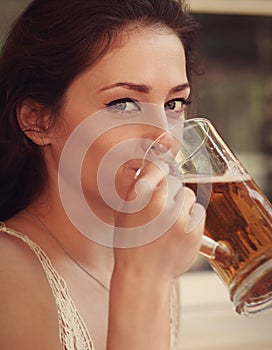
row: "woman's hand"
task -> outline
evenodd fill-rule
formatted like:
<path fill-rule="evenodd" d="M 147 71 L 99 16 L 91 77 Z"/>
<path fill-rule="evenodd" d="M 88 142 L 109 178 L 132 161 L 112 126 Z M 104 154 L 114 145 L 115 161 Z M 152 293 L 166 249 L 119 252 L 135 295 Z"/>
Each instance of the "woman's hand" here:
<path fill-rule="evenodd" d="M 127 201 L 140 200 L 144 203 L 149 196 L 149 202 L 144 208 L 137 212 L 133 213 L 125 213 L 120 212 L 116 219 L 116 227 L 122 227 L 123 232 L 118 240 L 117 247 L 124 246 L 129 248 L 115 248 L 115 268 L 123 270 L 130 269 L 138 274 L 149 274 L 160 279 L 171 280 L 183 274 L 191 265 L 195 258 L 201 243 L 201 237 L 204 231 L 205 213 L 204 209 L 200 204 L 196 203 L 196 197 L 192 190 L 182 185 L 180 180 L 172 176 L 168 175 L 168 168 L 155 166 L 154 164 L 150 164 L 142 170 L 141 175 L 127 196 Z"/>
<path fill-rule="evenodd" d="M 109 321 L 107 350 L 121 350 L 125 349 L 136 350 L 169 350 L 170 344 L 170 290 L 173 280 L 184 273 L 191 265 L 199 249 L 204 228 L 205 214 L 204 208 L 195 202 L 195 195 L 189 188 L 182 187 L 179 180 L 160 171 L 156 166 L 151 164 L 144 168 L 139 179 L 128 194 L 127 201 L 133 201 L 136 197 L 143 202 L 150 198 L 149 203 L 140 211 L 133 213 L 120 212 L 116 218 L 116 227 L 117 243 L 115 249 L 115 264 L 111 281 L 109 311 Z M 138 235 L 136 240 L 129 234 Z M 120 248 L 122 244 L 128 248 Z M 137 246 L 133 245 L 137 241 Z"/>

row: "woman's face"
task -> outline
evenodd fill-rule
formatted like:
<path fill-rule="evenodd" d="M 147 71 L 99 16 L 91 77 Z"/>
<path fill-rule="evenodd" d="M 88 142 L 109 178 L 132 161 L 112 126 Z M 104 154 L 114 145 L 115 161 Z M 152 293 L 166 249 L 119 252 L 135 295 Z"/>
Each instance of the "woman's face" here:
<path fill-rule="evenodd" d="M 64 106 L 59 119 L 62 129 L 56 127 L 50 147 L 50 156 L 57 166 L 62 149 L 70 134 L 75 128 L 88 119 L 86 126 L 93 135 L 98 129 L 96 137 L 90 137 L 90 143 L 82 164 L 81 179 L 85 197 L 91 207 L 93 202 L 96 208 L 105 206 L 98 189 L 97 171 L 106 154 L 110 154 L 110 162 L 103 168 L 105 176 L 99 186 L 105 188 L 109 187 L 110 182 L 109 177 L 114 178 L 116 190 L 123 199 L 135 180 L 135 173 L 142 163 L 134 154 L 143 154 L 146 147 L 146 140 L 155 140 L 162 131 L 161 127 L 167 127 L 167 120 L 163 112 L 172 110 L 178 114 L 184 109 L 184 100 L 187 100 L 190 92 L 186 74 L 186 66 L 184 49 L 178 37 L 169 30 L 161 28 L 137 28 L 132 30 L 124 31 L 121 36 L 121 44 L 113 48 L 96 64 L 76 78 L 68 89 Z M 142 109 L 148 110 L 143 117 Z M 161 106 L 156 109 L 153 105 Z M 64 132 L 63 125 L 68 132 Z M 114 162 L 119 165 L 116 168 Z"/>

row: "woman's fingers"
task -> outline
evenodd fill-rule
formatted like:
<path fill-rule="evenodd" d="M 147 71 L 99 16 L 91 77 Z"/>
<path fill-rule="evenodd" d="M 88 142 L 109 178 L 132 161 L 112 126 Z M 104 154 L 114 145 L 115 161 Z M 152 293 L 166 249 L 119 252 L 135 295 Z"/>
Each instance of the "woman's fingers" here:
<path fill-rule="evenodd" d="M 164 214 L 164 220 L 171 220 L 173 225 L 177 221 L 183 228 L 183 232 L 188 234 L 193 232 L 199 225 L 203 228 L 205 219 L 205 209 L 200 204 L 196 203 L 196 197 L 193 191 L 187 187 L 183 186 L 181 180 L 174 176 L 168 175 L 169 169 L 167 165 L 163 162 L 157 162 L 156 164 L 151 163 L 142 169 L 138 180 L 135 185 L 135 191 L 139 197 L 138 199 L 145 199 L 145 204 L 148 197 L 148 205 L 153 206 L 152 212 L 158 215 Z M 143 210 L 147 208 L 146 206 Z"/>
<path fill-rule="evenodd" d="M 204 230 L 204 226 L 205 222 L 206 214 L 205 208 L 200 204 L 199 203 L 195 203 L 192 208 L 189 217 L 189 219 L 185 228 L 185 233 L 189 234 L 196 230 L 198 227 L 202 230 L 200 231 Z"/>
<path fill-rule="evenodd" d="M 204 225 L 206 217 L 206 212 L 204 207 L 200 204 L 196 202 L 196 197 L 193 191 L 187 187 L 182 187 L 177 193 L 175 197 L 175 201 L 177 202 L 179 206 L 183 206 L 183 213 L 188 215 L 188 218 L 187 223 L 185 227 L 185 233 L 189 234 L 191 233 L 200 225 L 201 228 L 204 228 Z"/>

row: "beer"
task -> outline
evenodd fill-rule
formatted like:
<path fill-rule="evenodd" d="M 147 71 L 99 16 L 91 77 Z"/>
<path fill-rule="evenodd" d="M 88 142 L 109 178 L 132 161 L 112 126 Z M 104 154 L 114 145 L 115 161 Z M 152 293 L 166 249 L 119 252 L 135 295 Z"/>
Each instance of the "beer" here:
<path fill-rule="evenodd" d="M 256 303 L 261 302 L 261 299 L 270 294 L 270 299 L 272 292 L 272 209 L 270 202 L 264 196 L 258 187 L 247 174 L 234 177 L 212 177 L 212 182 L 200 177 L 195 181 L 192 179 L 185 180 L 186 186 L 190 187 L 197 194 L 197 201 L 204 205 L 207 209 L 207 216 L 205 230 L 205 234 L 215 240 L 224 244 L 229 247 L 234 256 L 233 263 L 229 266 L 224 266 L 215 260 L 210 260 L 210 264 L 230 290 L 232 300 L 237 289 L 250 274 L 260 266 L 264 264 L 269 265 L 269 272 L 263 275 L 259 273 L 258 278 L 261 280 L 253 286 L 251 291 L 247 295 L 249 302 L 254 299 Z"/>
<path fill-rule="evenodd" d="M 211 265 L 217 274 L 228 288 L 229 294 L 237 312 L 241 314 L 249 315 L 272 307 L 272 209 L 271 204 L 265 197 L 262 192 L 248 174 L 239 161 L 222 139 L 210 121 L 204 118 L 191 118 L 184 121 L 182 137 L 179 150 L 171 149 L 174 159 L 163 148 L 157 147 L 157 157 L 169 165 L 169 173 L 179 179 L 196 193 L 197 201 L 206 208 L 207 214 L 205 229 L 206 238 L 202 239 L 200 253 L 208 257 Z M 149 149 L 152 153 L 156 143 L 161 143 L 158 137 Z"/>

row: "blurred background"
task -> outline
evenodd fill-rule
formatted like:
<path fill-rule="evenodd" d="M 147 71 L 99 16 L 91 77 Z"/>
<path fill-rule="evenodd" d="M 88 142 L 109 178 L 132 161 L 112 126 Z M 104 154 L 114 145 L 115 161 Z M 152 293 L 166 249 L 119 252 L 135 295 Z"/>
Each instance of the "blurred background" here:
<path fill-rule="evenodd" d="M 204 116 L 212 121 L 226 142 L 238 157 L 242 163 L 270 200 L 272 200 L 272 63 L 272 0 L 188 0 L 193 16 L 200 22 L 200 36 L 199 40 L 200 52 L 204 73 L 197 79 L 191 112 L 191 116 Z M 0 0 L 0 45 L 1 45 L 14 19 L 30 2 L 29 0 Z M 207 264 L 200 258 L 192 269 L 207 269 Z"/>
<path fill-rule="evenodd" d="M 198 79 L 197 95 L 194 99 L 193 115 L 200 115 L 212 120 L 223 137 L 268 197 L 272 200 L 272 63 L 272 0 L 205 0 L 189 0 L 193 14 L 200 22 L 200 41 L 201 55 L 203 59 L 204 75 Z"/>

